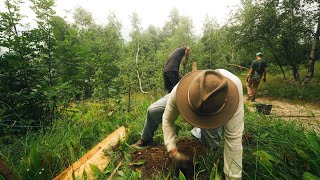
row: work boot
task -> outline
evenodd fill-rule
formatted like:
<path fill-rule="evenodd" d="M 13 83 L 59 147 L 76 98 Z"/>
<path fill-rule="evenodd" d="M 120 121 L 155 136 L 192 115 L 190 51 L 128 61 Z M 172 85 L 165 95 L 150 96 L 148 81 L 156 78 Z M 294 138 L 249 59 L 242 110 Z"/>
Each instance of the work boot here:
<path fill-rule="evenodd" d="M 251 102 L 255 102 L 255 97 L 253 97 L 255 96 L 251 97 Z"/>
<path fill-rule="evenodd" d="M 140 138 L 137 142 L 131 145 L 131 147 L 141 148 L 144 147 L 148 146 L 152 144 L 152 141 L 146 141 Z"/>

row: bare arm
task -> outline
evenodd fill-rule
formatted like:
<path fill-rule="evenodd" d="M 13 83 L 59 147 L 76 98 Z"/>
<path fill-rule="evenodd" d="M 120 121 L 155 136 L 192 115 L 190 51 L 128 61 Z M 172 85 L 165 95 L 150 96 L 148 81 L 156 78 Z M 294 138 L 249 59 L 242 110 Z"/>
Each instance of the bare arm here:
<path fill-rule="evenodd" d="M 184 58 L 183 65 L 185 66 L 187 64 L 189 57 L 190 53 L 190 49 L 188 46 L 185 51 L 185 60 Z"/>
<path fill-rule="evenodd" d="M 252 73 L 253 69 L 251 67 L 248 73 L 247 78 L 249 78 Z"/>
<path fill-rule="evenodd" d="M 162 120 L 163 132 L 164 139 L 164 143 L 166 147 L 168 152 L 170 152 L 171 157 L 172 156 L 177 152 L 176 139 L 175 125 L 175 121 L 179 115 L 179 113 L 178 109 L 176 105 L 176 92 L 177 86 L 175 86 L 171 92 L 165 110 L 163 114 Z"/>

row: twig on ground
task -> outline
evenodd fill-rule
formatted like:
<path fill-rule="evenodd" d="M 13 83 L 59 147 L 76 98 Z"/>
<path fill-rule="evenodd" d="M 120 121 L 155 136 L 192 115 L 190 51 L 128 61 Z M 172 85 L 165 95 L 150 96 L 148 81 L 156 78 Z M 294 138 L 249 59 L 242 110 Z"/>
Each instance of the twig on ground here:
<path fill-rule="evenodd" d="M 121 165 L 123 161 L 123 158 L 118 164 L 117 166 L 112 173 L 107 179 L 108 180 L 112 180 L 113 177 L 118 170 Z"/>
<path fill-rule="evenodd" d="M 232 64 L 227 64 L 225 65 L 233 66 L 243 69 L 249 69 L 249 68 L 241 66 L 242 65 Z"/>

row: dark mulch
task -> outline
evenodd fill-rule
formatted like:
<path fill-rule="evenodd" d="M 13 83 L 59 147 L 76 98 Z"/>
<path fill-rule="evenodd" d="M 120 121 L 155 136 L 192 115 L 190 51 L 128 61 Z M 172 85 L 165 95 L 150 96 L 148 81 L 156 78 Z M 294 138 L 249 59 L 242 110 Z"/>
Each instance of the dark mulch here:
<path fill-rule="evenodd" d="M 141 170 L 143 178 L 148 178 L 161 175 L 166 175 L 173 166 L 174 163 L 172 161 L 168 156 L 166 149 L 164 145 L 160 145 L 156 145 L 150 146 L 144 149 L 134 150 L 136 151 L 131 152 L 131 160 L 132 164 L 141 161 L 145 161 L 145 163 L 139 166 L 138 165 L 134 165 L 130 166 L 134 169 L 138 169 Z M 177 144 L 179 151 L 191 157 L 195 157 L 197 158 L 202 157 L 207 153 L 208 148 L 196 139 L 180 139 Z M 193 165 L 191 164 L 189 168 L 185 170 L 185 175 L 189 180 L 193 175 Z"/>

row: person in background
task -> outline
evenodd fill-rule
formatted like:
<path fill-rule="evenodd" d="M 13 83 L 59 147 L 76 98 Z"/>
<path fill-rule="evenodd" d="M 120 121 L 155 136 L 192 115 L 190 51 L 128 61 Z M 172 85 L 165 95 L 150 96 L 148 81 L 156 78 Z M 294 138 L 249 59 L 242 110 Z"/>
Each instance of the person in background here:
<path fill-rule="evenodd" d="M 183 62 L 184 67 L 186 65 L 189 58 L 190 50 L 190 48 L 188 47 L 182 47 L 173 51 L 169 57 L 164 67 L 163 73 L 165 89 L 170 93 L 173 88 L 179 81 L 180 80 L 179 71 L 180 64 L 184 56 L 185 58 Z"/>
<path fill-rule="evenodd" d="M 140 147 L 151 145 L 154 133 L 162 121 L 164 137 L 164 143 L 166 147 L 170 158 L 177 162 L 178 166 L 183 167 L 192 166 L 193 159 L 179 152 L 176 143 L 175 121 L 179 114 L 190 124 L 200 131 L 200 141 L 213 149 L 217 149 L 220 144 L 221 127 L 224 127 L 224 172 L 227 179 L 240 179 L 242 175 L 242 135 L 244 128 L 244 119 L 243 96 L 242 85 L 240 79 L 228 71 L 223 69 L 215 70 L 200 70 L 189 73 L 183 77 L 179 83 L 175 86 L 171 92 L 158 100 L 148 108 L 147 117 L 141 137 L 134 145 Z"/>
<path fill-rule="evenodd" d="M 262 54 L 263 53 L 259 52 L 257 53 L 256 54 L 256 60 L 253 61 L 250 67 L 250 69 L 247 76 L 247 82 L 246 84 L 248 96 L 247 98 L 248 102 L 250 99 L 253 103 L 254 102 L 256 97 L 257 89 L 262 78 L 263 75 L 263 81 L 266 82 L 266 74 L 267 62 L 263 59 L 262 58 Z"/>

